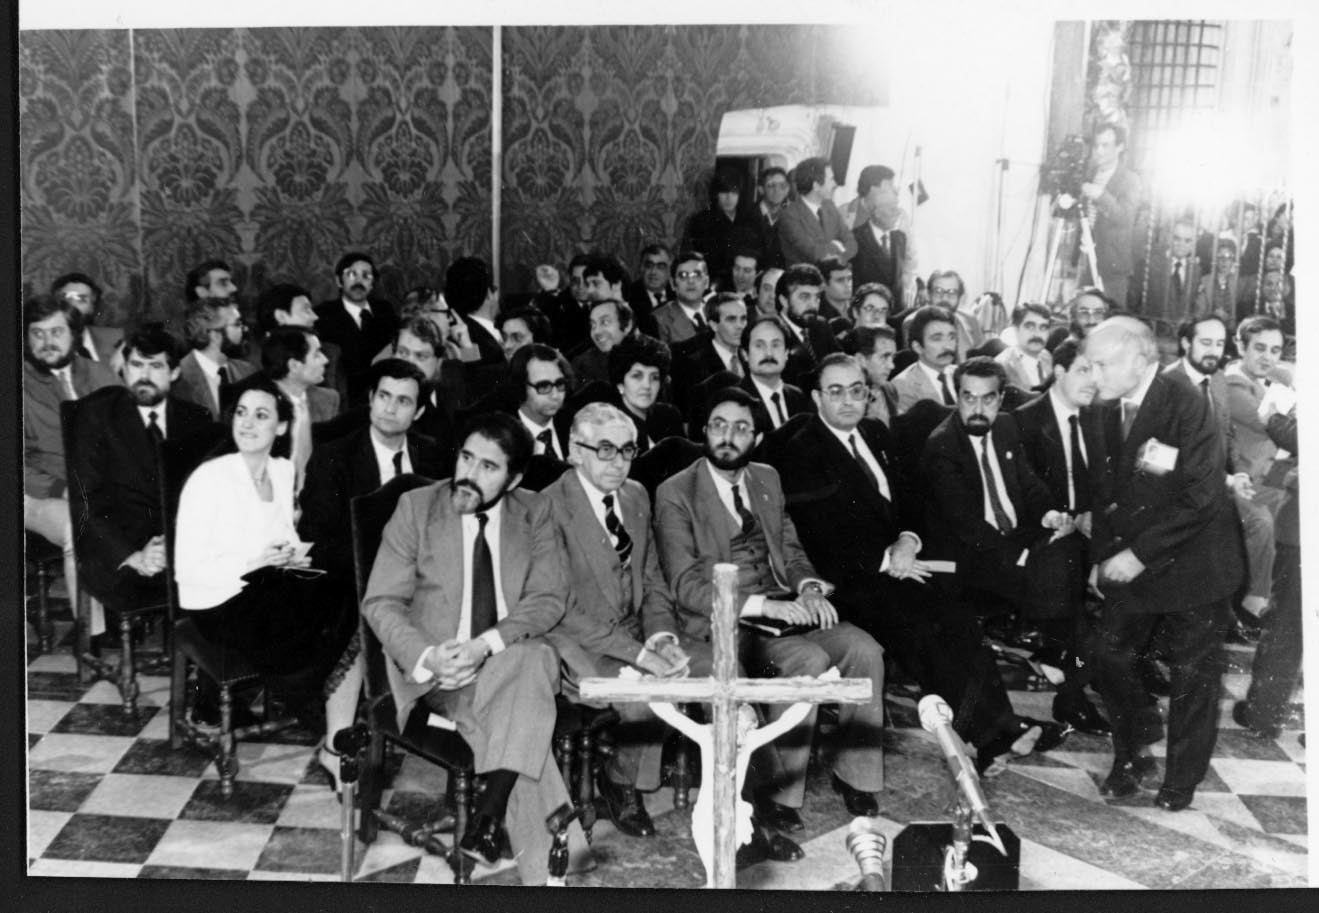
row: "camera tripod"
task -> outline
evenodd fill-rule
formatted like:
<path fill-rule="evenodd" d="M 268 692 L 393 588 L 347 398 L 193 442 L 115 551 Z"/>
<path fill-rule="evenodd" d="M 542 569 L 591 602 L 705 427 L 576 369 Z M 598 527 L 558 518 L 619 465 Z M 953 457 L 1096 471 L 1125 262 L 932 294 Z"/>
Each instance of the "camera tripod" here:
<path fill-rule="evenodd" d="M 1089 218 L 1083 201 L 1073 199 L 1067 194 L 1062 194 L 1055 200 L 1051 239 L 1042 293 L 1040 297 L 1041 301 L 1048 303 L 1066 223 L 1073 207 L 1077 208 L 1076 217 L 1080 224 L 1081 236 L 1081 248 L 1086 254 L 1093 285 L 1103 291 L 1103 281 L 1098 269 L 1094 241 Z M 1062 197 L 1069 197 L 1068 205 L 1063 205 Z"/>

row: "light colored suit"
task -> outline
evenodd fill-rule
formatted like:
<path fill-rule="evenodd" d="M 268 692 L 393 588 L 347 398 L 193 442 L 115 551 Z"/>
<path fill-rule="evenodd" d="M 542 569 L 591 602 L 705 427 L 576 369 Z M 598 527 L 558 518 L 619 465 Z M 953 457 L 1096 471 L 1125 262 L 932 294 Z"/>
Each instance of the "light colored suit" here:
<path fill-rule="evenodd" d="M 1240 362 L 1235 362 L 1224 370 L 1232 427 L 1231 450 L 1229 454 L 1230 465 L 1237 471 L 1247 472 L 1258 486 L 1272 467 L 1278 448 L 1268 435 L 1265 423 L 1259 419 L 1258 409 L 1267 389 L 1264 384 L 1250 377 L 1242 370 Z"/>
<path fill-rule="evenodd" d="M 676 301 L 670 301 L 652 313 L 661 340 L 670 345 L 694 337 L 698 331 L 694 323 Z"/>
<path fill-rule="evenodd" d="M 994 360 L 1004 367 L 1010 384 L 1028 392 L 1041 384 L 1043 380 L 1038 373 L 1030 368 L 1025 361 L 1023 350 L 1014 345 L 1004 349 Z M 1052 357 L 1047 348 L 1042 350 L 1037 357 L 1039 366 L 1043 371 L 1046 379 L 1052 374 Z"/>
<path fill-rule="evenodd" d="M 464 553 L 461 517 L 451 506 L 449 480 L 404 493 L 384 530 L 361 610 L 392 661 L 386 668 L 402 726 L 420 696 L 451 719 L 472 749 L 477 774 L 502 769 L 518 773 L 505 818 L 524 884 L 544 883 L 551 840 L 544 821 L 569 796 L 549 750 L 556 717 L 554 695 L 558 688 L 559 658 L 542 636 L 563 617 L 565 596 L 564 557 L 552 526 L 548 501 L 538 494 L 522 490 L 509 491 L 502 499 L 498 556 L 500 582 L 508 613 L 494 627 L 506 648 L 485 660 L 473 685 L 447 692 L 411 677 L 425 649 L 468 633 L 458 630 L 462 610 Z"/>
<path fill-rule="evenodd" d="M 178 379 L 172 384 L 171 393 L 181 399 L 192 402 L 207 408 L 214 420 L 221 420 L 221 407 L 211 389 L 205 373 L 197 359 L 195 351 L 190 351 L 180 362 Z M 236 383 L 256 372 L 255 366 L 243 360 L 232 359 L 227 362 L 231 383 Z"/>
<path fill-rule="evenodd" d="M 892 379 L 891 384 L 897 395 L 897 414 L 901 415 L 909 410 L 920 400 L 932 400 L 942 404 L 944 400 L 941 392 L 931 381 L 918 362 L 914 362 Z"/>
<path fill-rule="evenodd" d="M 775 226 L 785 264 L 790 266 L 800 262 L 815 263 L 827 257 L 836 256 L 846 264 L 857 254 L 857 242 L 850 226 L 845 223 L 836 206 L 829 200 L 822 201 L 818 216 L 799 198 L 785 202 Z M 841 252 L 833 244 L 836 240 L 844 246 Z"/>

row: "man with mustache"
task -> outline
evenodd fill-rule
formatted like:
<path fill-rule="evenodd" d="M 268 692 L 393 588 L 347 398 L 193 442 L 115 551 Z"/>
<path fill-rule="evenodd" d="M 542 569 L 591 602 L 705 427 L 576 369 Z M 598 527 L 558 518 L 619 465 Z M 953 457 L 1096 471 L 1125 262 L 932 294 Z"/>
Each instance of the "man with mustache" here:
<path fill-rule="evenodd" d="M 840 712 L 839 748 L 830 780 L 852 815 L 875 815 L 879 808 L 873 793 L 882 788 L 883 656 L 874 639 L 848 622 L 842 622 L 828 597 L 835 585 L 820 578 L 801 545 L 792 519 L 787 513 L 778 471 L 750 458 L 758 438 L 753 419 L 753 398 L 744 391 L 731 387 L 715 394 L 705 426 L 704 457 L 662 483 L 656 492 L 655 529 L 662 564 L 677 604 L 682 633 L 697 640 L 709 640 L 714 564 L 732 562 L 739 566 L 737 609 L 742 620 L 763 618 L 809 628 L 803 632 L 766 637 L 749 631 L 742 636 L 744 665 L 753 672 L 772 664 L 782 676 L 817 675 L 836 664 L 843 676 L 870 678 L 875 697 L 865 705 L 844 705 Z M 800 814 L 815 717 L 814 708 L 801 724 L 775 743 L 784 770 L 759 772 L 765 787 L 756 804 L 762 820 L 778 830 L 800 830 Z M 776 720 L 790 705 L 767 707 L 769 717 Z"/>
<path fill-rule="evenodd" d="M 511 415 L 495 412 L 475 417 L 464 430 L 452 478 L 405 493 L 384 530 L 361 609 L 393 662 L 386 664 L 402 727 L 417 699 L 454 722 L 472 749 L 476 771 L 487 783 L 457 848 L 480 864 L 491 865 L 499 858 L 499 828 L 506 825 L 524 885 L 545 884 L 552 840 L 544 820 L 570 798 L 550 752 L 560 671 L 558 654 L 543 637 L 564 616 L 567 558 L 552 525 L 548 498 L 517 488 L 532 452 L 532 437 Z"/>
<path fill-rule="evenodd" d="M 1079 342 L 1084 339 L 1089 330 L 1107 318 L 1116 308 L 1114 301 L 1102 291 L 1095 287 L 1086 287 L 1078 290 L 1068 305 L 1069 322 L 1067 326 L 1058 326 L 1052 330 L 1046 343 L 1046 348 L 1051 352 L 1066 339 L 1071 339 Z"/>
<path fill-rule="evenodd" d="M 756 398 L 753 410 L 757 433 L 765 434 L 781 426 L 794 415 L 814 411 L 809 397 L 798 387 L 784 382 L 782 376 L 787 364 L 787 341 L 788 331 L 781 317 L 758 317 L 743 330 L 741 338 L 741 350 L 749 370 L 738 385 Z"/>
<path fill-rule="evenodd" d="M 123 345 L 123 386 L 109 386 L 83 397 L 72 432 L 74 444 L 70 484 L 83 587 L 109 609 L 164 598 L 165 548 L 156 442 L 189 440 L 212 426 L 207 409 L 170 394 L 179 373 L 183 344 L 159 323 L 148 323 L 131 330 Z"/>
<path fill-rule="evenodd" d="M 1052 316 L 1047 306 L 1035 303 L 1024 303 L 1015 308 L 1012 315 L 1015 332 L 1015 343 L 1002 351 L 995 359 L 1005 369 L 1009 383 L 1026 392 L 1037 389 L 1047 382 L 1052 375 L 1052 358 L 1045 346 Z"/>
<path fill-rule="evenodd" d="M 395 309 L 389 301 L 372 295 L 377 278 L 376 264 L 369 254 L 351 250 L 339 258 L 335 266 L 335 280 L 340 292 L 340 297 L 322 303 L 316 307 L 316 329 L 322 340 L 338 346 L 340 358 L 338 368 L 347 390 L 347 400 L 343 405 L 344 409 L 365 405 L 370 377 L 370 365 L 374 356 L 393 340 L 398 324 Z"/>
<path fill-rule="evenodd" d="M 43 294 L 24 301 L 25 355 L 23 369 L 24 494 L 23 499 L 24 529 L 38 534 L 63 549 L 65 582 L 71 599 L 76 595 L 78 582 L 74 552 L 60 406 L 62 401 L 79 398 L 103 387 L 115 385 L 117 381 L 106 366 L 76 354 L 74 342 L 82 336 L 81 314 L 71 302 Z"/>
<path fill-rule="evenodd" d="M 951 377 L 957 354 L 957 327 L 953 313 L 944 308 L 930 305 L 918 309 L 912 314 L 909 325 L 904 327 L 910 346 L 919 359 L 892 378 L 892 384 L 898 396 L 897 414 L 905 413 L 921 400 L 933 400 L 950 407 L 956 403 Z"/>
<path fill-rule="evenodd" d="M 50 293 L 73 304 L 81 312 L 84 326 L 82 336 L 76 348 L 79 354 L 110 366 L 116 370 L 122 363 L 122 352 L 119 347 L 123 338 L 123 328 L 97 325 L 102 317 L 102 290 L 92 277 L 80 272 L 70 272 L 59 277 L 51 284 Z"/>
<path fill-rule="evenodd" d="M 255 366 L 240 358 L 245 330 L 238 308 L 227 300 L 200 299 L 190 304 L 185 316 L 185 338 L 191 349 L 179 363 L 179 375 L 174 384 L 174 392 L 179 397 L 207 408 L 214 420 L 219 420 L 225 402 L 227 389 L 255 372 Z"/>

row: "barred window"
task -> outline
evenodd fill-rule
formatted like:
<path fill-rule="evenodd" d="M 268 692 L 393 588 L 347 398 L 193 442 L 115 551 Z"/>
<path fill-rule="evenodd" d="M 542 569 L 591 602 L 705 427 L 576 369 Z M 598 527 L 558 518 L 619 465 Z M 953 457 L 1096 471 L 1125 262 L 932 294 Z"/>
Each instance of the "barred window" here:
<path fill-rule="evenodd" d="M 1152 157 L 1165 137 L 1179 130 L 1196 114 L 1212 112 L 1219 102 L 1220 68 L 1224 31 L 1222 21 L 1176 20 L 1172 21 L 1139 21 L 1132 24 L 1128 53 L 1132 74 L 1132 95 L 1128 110 L 1131 128 L 1128 145 L 1128 163 L 1139 172 L 1148 172 Z"/>

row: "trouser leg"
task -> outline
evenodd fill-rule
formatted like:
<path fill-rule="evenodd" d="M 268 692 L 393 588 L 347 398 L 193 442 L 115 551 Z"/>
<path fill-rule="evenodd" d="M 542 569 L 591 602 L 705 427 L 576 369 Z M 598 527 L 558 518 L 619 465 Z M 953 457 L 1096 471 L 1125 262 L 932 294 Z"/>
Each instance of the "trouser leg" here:
<path fill-rule="evenodd" d="M 1247 700 L 1248 717 L 1258 729 L 1271 729 L 1280 726 L 1299 677 L 1303 653 L 1300 548 L 1293 546 L 1278 545 L 1273 584 L 1274 607 L 1263 619 L 1264 630 L 1256 650 Z"/>

